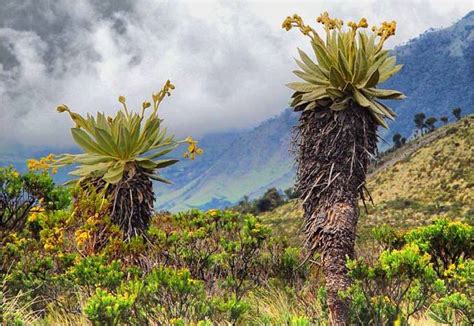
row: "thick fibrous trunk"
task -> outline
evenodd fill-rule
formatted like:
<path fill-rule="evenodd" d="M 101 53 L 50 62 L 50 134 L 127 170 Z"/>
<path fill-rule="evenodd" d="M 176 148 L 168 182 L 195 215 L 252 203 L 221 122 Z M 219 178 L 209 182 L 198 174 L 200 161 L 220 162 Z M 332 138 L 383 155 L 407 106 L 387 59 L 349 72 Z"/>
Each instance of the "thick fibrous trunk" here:
<path fill-rule="evenodd" d="M 112 200 L 111 205 L 111 220 L 123 230 L 125 239 L 127 240 L 134 236 L 143 234 L 148 228 L 152 216 L 153 210 L 154 195 L 152 182 L 143 172 L 139 171 L 134 172 L 130 170 L 129 174 L 125 173 L 124 178 L 110 190 Z"/>
<path fill-rule="evenodd" d="M 376 127 L 368 110 L 355 106 L 345 110 L 336 112 L 326 108 L 303 112 L 295 133 L 295 144 L 297 148 L 297 189 L 303 203 L 305 221 L 304 226 L 306 245 L 311 252 L 317 251 L 321 254 L 322 266 L 326 281 L 331 325 L 346 325 L 348 316 L 349 303 L 337 294 L 346 289 L 351 283 L 347 275 L 346 262 L 347 257 L 353 257 L 356 228 L 358 217 L 358 199 L 364 196 L 366 171 L 371 158 L 376 149 Z"/>
<path fill-rule="evenodd" d="M 106 194 L 110 202 L 110 217 L 112 222 L 120 227 L 123 232 L 124 239 L 128 240 L 134 236 L 144 234 L 148 228 L 153 214 L 154 206 L 154 195 L 152 182 L 145 173 L 137 168 L 132 168 L 124 172 L 123 179 L 116 184 L 109 185 L 107 189 Z M 94 184 L 97 192 L 104 188 L 105 183 L 102 179 L 98 179 Z"/>

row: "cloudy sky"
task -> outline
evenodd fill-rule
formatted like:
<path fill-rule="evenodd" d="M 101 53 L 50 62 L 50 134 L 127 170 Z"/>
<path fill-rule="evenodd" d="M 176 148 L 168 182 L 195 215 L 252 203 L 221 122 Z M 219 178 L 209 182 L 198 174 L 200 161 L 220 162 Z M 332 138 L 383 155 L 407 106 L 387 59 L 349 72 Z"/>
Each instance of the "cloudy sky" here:
<path fill-rule="evenodd" d="M 199 136 L 209 132 L 251 127 L 285 109 L 290 92 L 283 85 L 292 80 L 293 58 L 296 54 L 296 46 L 306 48 L 308 42 L 296 31 L 286 32 L 280 28 L 282 20 L 289 14 L 298 13 L 310 23 L 324 10 L 346 21 L 366 16 L 371 25 L 386 20 L 397 20 L 398 26 L 397 35 L 389 46 L 403 43 L 432 27 L 437 28 L 448 26 L 474 8 L 471 0 L 365 0 L 351 1 L 323 0 L 301 1 L 297 0 L 279 1 L 228 1 L 88 0 L 0 0 L 0 154 L 16 151 L 20 148 L 64 148 L 72 145 L 68 130 L 72 124 L 67 116 L 54 111 L 57 104 L 66 103 L 74 110 L 84 112 L 100 110 L 110 114 L 118 108 L 117 96 L 125 95 L 130 105 L 137 107 L 169 78 L 177 86 L 173 94 L 160 108 L 169 128 L 181 136 L 189 134 Z"/>

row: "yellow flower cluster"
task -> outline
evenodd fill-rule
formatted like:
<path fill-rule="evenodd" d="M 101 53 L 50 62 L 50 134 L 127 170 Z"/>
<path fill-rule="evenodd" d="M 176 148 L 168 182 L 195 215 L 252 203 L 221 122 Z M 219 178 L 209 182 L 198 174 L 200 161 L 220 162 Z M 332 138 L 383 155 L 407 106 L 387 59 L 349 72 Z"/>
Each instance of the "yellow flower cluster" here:
<path fill-rule="evenodd" d="M 341 29 L 343 25 L 343 21 L 339 19 L 335 18 L 334 19 L 329 16 L 328 12 L 324 12 L 318 17 L 316 21 L 319 23 L 323 24 L 326 30 L 332 30 L 336 28 L 340 30 Z"/>
<path fill-rule="evenodd" d="M 171 95 L 171 90 L 175 90 L 175 86 L 169 81 L 171 80 L 167 80 L 165 84 L 162 89 L 158 92 L 157 93 L 153 93 L 152 96 L 154 104 L 154 107 L 155 113 L 158 108 L 159 105 L 163 99 L 166 95 L 169 96 Z"/>
<path fill-rule="evenodd" d="M 42 236 L 44 243 L 44 249 L 47 251 L 52 251 L 59 247 L 60 247 L 64 240 L 64 232 L 63 228 L 55 227 L 52 229 L 48 231 L 50 232 L 46 232 L 48 236 Z"/>
<path fill-rule="evenodd" d="M 53 174 L 57 173 L 57 167 L 52 167 L 52 164 L 54 160 L 54 155 L 52 154 L 47 155 L 49 156 L 44 157 L 39 160 L 31 159 L 27 160 L 27 168 L 31 171 L 46 171 L 52 168 L 51 173 Z"/>
<path fill-rule="evenodd" d="M 206 212 L 211 216 L 216 216 L 218 214 L 218 210 L 216 209 L 211 209 Z"/>
<path fill-rule="evenodd" d="M 348 25 L 354 31 L 355 31 L 359 28 L 366 28 L 368 27 L 368 23 L 366 18 L 361 18 L 359 22 L 359 23 L 352 22 L 348 22 L 347 26 Z"/>
<path fill-rule="evenodd" d="M 8 236 L 7 237 L 7 241 L 17 246 L 21 246 L 25 244 L 28 241 L 23 237 L 19 237 L 17 233 L 15 231 Z"/>
<path fill-rule="evenodd" d="M 35 213 L 40 213 L 45 211 L 45 209 L 43 207 L 39 206 L 35 206 L 31 208 L 30 212 Z M 40 205 L 43 201 L 43 199 L 40 199 Z"/>
<path fill-rule="evenodd" d="M 385 21 L 386 22 L 383 22 L 381 26 L 378 28 L 375 26 L 372 27 L 372 31 L 376 33 L 376 34 L 384 39 L 386 39 L 390 37 L 391 36 L 395 35 L 396 29 L 396 21 L 389 22 Z"/>
<path fill-rule="evenodd" d="M 282 22 L 282 27 L 288 31 L 294 27 L 298 27 L 303 34 L 309 36 L 314 41 L 324 45 L 325 44 L 322 39 L 315 30 L 308 25 L 305 25 L 301 17 L 296 14 L 289 16 Z M 378 36 L 380 36 L 380 40 L 377 49 L 380 50 L 385 40 L 396 33 L 396 21 L 388 22 L 384 21 L 379 29 L 375 25 L 371 30 Z M 341 19 L 331 18 L 328 12 L 323 12 L 316 20 L 317 22 L 322 24 L 327 34 L 331 30 L 338 29 L 341 33 L 344 22 Z M 357 29 L 362 28 L 368 28 L 368 23 L 366 18 L 361 18 L 358 23 L 348 21 L 347 26 L 351 28 L 353 37 L 355 37 Z"/>
<path fill-rule="evenodd" d="M 203 149 L 202 148 L 198 148 L 197 143 L 197 141 L 195 140 L 190 136 L 183 140 L 188 143 L 188 151 L 183 154 L 184 158 L 188 158 L 192 160 L 194 160 L 196 155 L 200 155 L 203 153 Z"/>
<path fill-rule="evenodd" d="M 44 215 L 40 214 L 42 213 L 46 210 L 43 207 L 39 206 L 35 206 L 30 210 L 30 214 L 28 218 L 28 222 L 34 222 L 40 220 L 38 219 Z M 43 200 L 40 200 L 40 205 L 42 201 Z"/>
<path fill-rule="evenodd" d="M 91 235 L 89 231 L 80 229 L 75 231 L 75 239 L 78 246 L 83 246 L 85 242 L 91 238 Z"/>
<path fill-rule="evenodd" d="M 289 16 L 284 20 L 282 24 L 282 28 L 286 29 L 288 31 L 294 27 L 295 27 L 299 28 L 302 33 L 311 37 L 312 38 L 317 37 L 319 38 L 318 34 L 308 25 L 305 25 L 302 18 L 299 15 L 295 14 L 293 16 Z"/>

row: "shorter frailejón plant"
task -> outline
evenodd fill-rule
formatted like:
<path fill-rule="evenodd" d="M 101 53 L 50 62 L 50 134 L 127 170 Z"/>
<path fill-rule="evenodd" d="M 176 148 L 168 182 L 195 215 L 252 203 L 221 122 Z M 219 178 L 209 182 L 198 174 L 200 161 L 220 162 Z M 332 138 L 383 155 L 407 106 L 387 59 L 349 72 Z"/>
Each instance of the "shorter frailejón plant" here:
<path fill-rule="evenodd" d="M 83 189 L 94 185 L 97 191 L 104 191 L 110 202 L 110 216 L 112 221 L 121 227 L 124 233 L 124 238 L 128 239 L 136 235 L 142 234 L 148 227 L 153 210 L 154 194 L 151 180 L 167 183 L 171 182 L 160 175 L 159 170 L 176 163 L 177 159 L 166 158 L 166 154 L 170 153 L 181 143 L 188 143 L 188 151 L 183 155 L 191 159 L 202 153 L 202 149 L 198 148 L 196 141 L 189 137 L 184 140 L 177 141 L 162 126 L 162 120 L 158 115 L 158 109 L 161 102 L 176 87 L 168 80 L 160 92 L 153 94 L 153 104 L 147 101 L 143 103 L 139 114 L 128 109 L 125 97 L 120 96 L 119 101 L 123 107 L 113 118 L 99 112 L 95 118 L 89 114 L 85 117 L 73 112 L 64 104 L 56 108 L 60 112 L 67 112 L 76 125 L 70 130 L 76 143 L 85 152 L 80 154 L 64 154 L 56 158 L 55 167 L 74 164 L 76 168 L 71 174 L 79 177 L 77 181 Z M 152 112 L 146 117 L 147 110 Z"/>

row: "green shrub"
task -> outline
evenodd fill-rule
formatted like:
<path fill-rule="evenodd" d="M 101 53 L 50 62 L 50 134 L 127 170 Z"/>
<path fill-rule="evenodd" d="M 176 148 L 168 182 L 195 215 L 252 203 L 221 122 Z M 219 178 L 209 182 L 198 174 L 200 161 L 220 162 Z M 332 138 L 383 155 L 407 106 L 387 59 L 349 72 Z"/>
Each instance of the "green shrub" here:
<path fill-rule="evenodd" d="M 469 297 L 463 293 L 455 292 L 442 298 L 438 301 L 431 305 L 429 314 L 431 318 L 437 322 L 444 324 L 455 325 L 464 325 L 468 326 L 474 324 L 474 304 L 471 297 Z"/>
<path fill-rule="evenodd" d="M 68 206 L 70 202 L 70 194 L 65 188 L 55 185 L 50 175 L 47 171 L 30 171 L 22 175 L 11 167 L 0 167 L 0 236 L 2 240 L 8 234 L 16 231 L 20 231 L 24 228 L 29 214 L 32 209 L 41 210 L 57 210 L 62 209 Z"/>
<path fill-rule="evenodd" d="M 179 268 L 184 267 L 188 269 L 193 277 L 204 281 L 210 289 L 215 288 L 218 283 L 239 299 L 254 284 L 258 283 L 267 276 L 269 271 L 265 257 L 265 245 L 270 235 L 270 228 L 262 224 L 259 219 L 249 214 L 241 214 L 228 211 L 213 210 L 203 213 L 197 210 L 193 210 L 185 213 L 181 213 L 171 216 L 161 216 L 155 219 L 148 235 L 157 247 L 163 248 L 164 256 L 149 256 L 148 259 L 154 259 L 162 263 Z"/>
<path fill-rule="evenodd" d="M 448 286 L 448 293 L 433 304 L 430 308 L 430 316 L 435 320 L 442 323 L 461 325 L 472 325 L 474 322 L 474 302 L 472 298 L 474 298 L 474 260 L 470 259 L 459 259 L 456 264 L 451 264 L 447 270 L 445 270 L 443 275 Z"/>
<path fill-rule="evenodd" d="M 450 265 L 455 264 L 462 258 L 472 258 L 474 254 L 474 227 L 464 223 L 455 221 L 449 221 L 445 219 L 439 219 L 429 226 L 421 227 L 408 232 L 405 236 L 405 242 L 416 244 L 422 251 L 430 254 L 433 266 L 439 277 L 442 277 L 444 272 L 448 269 Z"/>
<path fill-rule="evenodd" d="M 99 287 L 105 288 L 112 291 L 120 285 L 125 275 L 122 269 L 122 265 L 120 261 L 114 260 L 110 262 L 101 256 L 90 256 L 82 259 L 68 270 L 65 276 L 73 282 L 74 284 L 85 287 L 90 290 Z"/>
<path fill-rule="evenodd" d="M 385 250 L 375 261 L 353 260 L 348 261 L 349 273 L 354 282 L 345 295 L 352 299 L 352 318 L 354 323 L 369 324 L 389 324 L 398 319 L 405 323 L 416 313 L 424 308 L 437 294 L 445 292 L 445 283 L 438 278 L 430 262 L 431 258 L 428 254 L 423 254 L 415 244 L 408 244 L 399 250 Z"/>
<path fill-rule="evenodd" d="M 119 294 L 114 295 L 105 290 L 98 288 L 95 293 L 88 301 L 85 307 L 84 311 L 90 320 L 95 325 L 101 325 L 112 326 L 122 324 L 128 321 L 131 307 L 132 307 L 136 298 L 131 296 Z"/>

